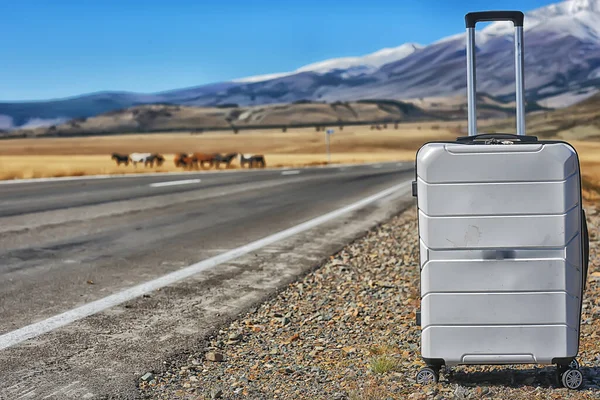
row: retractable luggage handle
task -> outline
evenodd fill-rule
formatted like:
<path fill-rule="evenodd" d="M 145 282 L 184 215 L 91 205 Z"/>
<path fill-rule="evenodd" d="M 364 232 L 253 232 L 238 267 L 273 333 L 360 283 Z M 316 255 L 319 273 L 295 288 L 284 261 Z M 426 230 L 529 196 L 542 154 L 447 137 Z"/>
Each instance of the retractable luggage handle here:
<path fill-rule="evenodd" d="M 468 103 L 468 130 L 469 136 L 477 135 L 476 91 L 475 32 L 475 27 L 477 22 L 492 21 L 512 21 L 515 28 L 515 66 L 516 88 L 516 105 L 517 135 L 525 135 L 525 111 L 524 88 L 524 65 L 523 42 L 523 30 L 524 14 L 519 11 L 487 11 L 485 12 L 473 12 L 466 14 L 465 18 L 467 34 L 467 81 Z"/>

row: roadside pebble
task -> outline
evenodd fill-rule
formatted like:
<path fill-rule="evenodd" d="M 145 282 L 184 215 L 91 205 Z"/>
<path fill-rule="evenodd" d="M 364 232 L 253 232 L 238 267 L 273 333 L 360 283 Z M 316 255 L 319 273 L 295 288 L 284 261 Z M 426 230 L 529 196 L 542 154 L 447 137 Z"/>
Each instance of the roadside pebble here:
<path fill-rule="evenodd" d="M 154 383 L 140 381 L 140 389 L 144 398 L 157 399 L 275 399 L 476 399 L 600 399 L 600 351 L 597 345 L 600 335 L 600 272 L 597 232 L 600 227 L 600 207 L 587 203 L 586 210 L 592 242 L 587 287 L 584 298 L 579 358 L 586 382 L 585 388 L 577 392 L 556 387 L 553 367 L 535 366 L 461 366 L 452 369 L 452 374 L 443 373 L 439 384 L 426 387 L 416 386 L 415 375 L 423 363 L 420 356 L 420 330 L 415 321 L 415 312 L 420 306 L 419 280 L 419 250 L 417 234 L 416 210 L 412 208 L 369 232 L 331 257 L 324 265 L 287 287 L 276 296 L 217 332 L 214 337 L 207 338 L 212 347 L 191 355 L 184 364 L 168 363 L 166 371 L 153 377 Z"/>

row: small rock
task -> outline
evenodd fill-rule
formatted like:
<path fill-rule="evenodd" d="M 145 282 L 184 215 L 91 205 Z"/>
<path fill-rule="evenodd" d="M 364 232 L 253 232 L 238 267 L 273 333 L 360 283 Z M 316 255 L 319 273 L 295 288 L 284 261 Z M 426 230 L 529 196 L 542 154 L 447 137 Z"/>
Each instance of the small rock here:
<path fill-rule="evenodd" d="M 141 377 L 141 379 L 142 381 L 147 382 L 151 381 L 154 377 L 154 374 L 150 372 L 149 372 L 145 374 Z"/>
<path fill-rule="evenodd" d="M 457 386 L 454 393 L 456 397 L 460 399 L 464 399 L 466 398 L 468 393 L 468 389 L 461 386 Z"/>
<path fill-rule="evenodd" d="M 224 358 L 222 354 L 221 353 L 213 352 L 207 352 L 205 356 L 208 361 L 219 362 L 223 361 Z"/>
<path fill-rule="evenodd" d="M 286 325 L 290 323 L 290 319 L 287 317 L 282 317 L 278 320 L 280 321 L 282 325 Z"/>
<path fill-rule="evenodd" d="M 230 341 L 238 341 L 242 339 L 242 335 L 239 333 L 230 333 L 228 337 Z"/>
<path fill-rule="evenodd" d="M 289 367 L 285 367 L 283 370 L 284 373 L 288 374 L 292 374 L 294 371 L 293 369 Z"/>
<path fill-rule="evenodd" d="M 223 396 L 223 392 L 220 388 L 216 388 L 212 390 L 210 395 L 211 397 L 211 399 L 219 399 Z"/>
<path fill-rule="evenodd" d="M 288 344 L 292 343 L 298 340 L 299 340 L 299 334 L 297 333 L 293 335 L 285 342 Z"/>

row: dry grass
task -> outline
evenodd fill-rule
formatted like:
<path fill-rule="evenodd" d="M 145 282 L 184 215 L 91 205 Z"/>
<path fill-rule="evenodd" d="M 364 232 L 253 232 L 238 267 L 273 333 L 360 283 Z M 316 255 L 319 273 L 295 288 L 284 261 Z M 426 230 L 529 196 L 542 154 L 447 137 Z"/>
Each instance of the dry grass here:
<path fill-rule="evenodd" d="M 395 371 L 399 368 L 398 360 L 389 355 L 379 355 L 381 356 L 376 356 L 371 359 L 370 364 L 370 369 L 373 373 L 378 374 L 383 374 Z"/>
<path fill-rule="evenodd" d="M 387 391 L 386 392 L 386 388 L 379 385 L 372 379 L 364 388 L 354 390 L 349 393 L 349 400 L 381 400 Z"/>
<path fill-rule="evenodd" d="M 221 153 L 236 152 L 265 154 L 268 167 L 323 165 L 327 163 L 324 133 L 309 129 L 298 129 L 285 131 L 244 131 L 238 134 L 228 133 L 205 133 L 200 135 L 187 133 L 106 136 L 100 137 L 16 139 L 0 142 L 0 179 L 30 178 L 84 175 L 182 171 L 173 165 L 173 155 L 180 152 L 192 152 Z M 433 123 L 402 124 L 396 129 L 390 124 L 387 129 L 373 130 L 368 127 L 347 127 L 331 136 L 331 163 L 353 163 L 412 160 L 419 146 L 429 140 L 454 138 L 458 124 L 441 125 Z M 164 154 L 167 159 L 163 166 L 153 168 L 116 166 L 109 156 L 114 152 L 124 153 L 139 152 L 155 152 Z M 237 168 L 239 163 L 234 162 L 233 166 Z"/>
<path fill-rule="evenodd" d="M 286 133 L 279 130 L 243 131 L 238 134 L 218 132 L 210 132 L 202 134 L 192 134 L 188 132 L 164 134 L 137 134 L 113 136 L 73 138 L 49 138 L 5 140 L 0 142 L 0 179 L 51 177 L 104 174 L 113 174 L 182 171 L 173 165 L 173 154 L 181 152 L 236 152 L 265 154 L 268 167 L 292 167 L 326 165 L 327 161 L 325 150 L 325 134 L 311 129 L 290 129 Z M 458 122 L 447 123 L 430 122 L 400 124 L 396 130 L 393 125 L 388 125 L 388 129 L 372 130 L 369 126 L 347 127 L 341 132 L 338 128 L 331 138 L 332 163 L 355 163 L 389 161 L 412 161 L 418 148 L 425 142 L 433 140 L 453 140 L 456 136 L 464 135 L 465 124 Z M 600 141 L 586 141 L 576 140 L 570 142 L 577 148 L 582 165 L 586 198 L 600 199 Z M 128 153 L 135 152 L 157 152 L 165 155 L 167 160 L 163 166 L 153 168 L 116 166 L 110 158 L 112 152 Z M 483 120 L 482 126 L 492 123 Z M 233 167 L 238 168 L 239 164 L 234 162 Z"/>
<path fill-rule="evenodd" d="M 201 134 L 194 134 L 187 132 L 163 134 L 139 134 L 93 137 L 62 138 L 13 139 L 0 142 L 0 155 L 101 155 L 116 152 L 126 153 L 137 152 L 154 152 L 175 154 L 181 152 L 231 152 L 281 154 L 303 153 L 308 154 L 325 154 L 325 134 L 311 129 L 291 129 L 284 133 L 279 130 L 242 131 L 238 134 L 227 132 L 212 132 Z M 409 150 L 416 150 L 424 141 L 442 138 L 454 138 L 458 123 L 449 123 L 440 127 L 441 123 L 408 123 L 399 125 L 398 129 L 394 129 L 393 125 L 388 125 L 388 129 L 378 130 L 371 130 L 369 126 L 347 127 L 342 131 L 338 130 L 330 137 L 332 152 L 345 153 Z"/>
<path fill-rule="evenodd" d="M 569 141 L 576 149 L 578 153 L 581 165 L 583 189 L 583 195 L 586 200 L 592 201 L 596 201 L 600 200 L 600 142 L 594 141 Z"/>
<path fill-rule="evenodd" d="M 126 166 L 116 166 L 115 162 L 111 160 L 109 155 L 61 156 L 54 155 L 40 156 L 0 156 L 0 179 L 19 179 L 72 176 L 139 173 L 158 172 L 175 172 L 190 171 L 175 167 L 173 161 L 174 155 L 167 153 L 165 162 L 161 167 L 147 168 L 140 164 L 136 168 L 132 165 Z M 266 153 L 267 168 L 286 167 L 318 166 L 328 164 L 325 156 L 317 154 L 272 154 Z M 345 153 L 332 155 L 331 162 L 348 164 L 370 162 L 408 160 L 414 157 L 414 152 L 392 152 L 382 153 Z M 232 169 L 240 168 L 239 163 L 235 160 L 232 164 Z M 221 171 L 226 169 L 222 166 Z"/>

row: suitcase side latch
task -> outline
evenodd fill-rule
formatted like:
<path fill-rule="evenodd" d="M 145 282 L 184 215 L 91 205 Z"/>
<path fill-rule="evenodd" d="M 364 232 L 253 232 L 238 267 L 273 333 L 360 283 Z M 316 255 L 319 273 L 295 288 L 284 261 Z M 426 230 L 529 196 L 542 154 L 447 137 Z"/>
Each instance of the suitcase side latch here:
<path fill-rule="evenodd" d="M 413 197 L 417 197 L 417 183 L 418 182 L 414 181 L 412 183 L 412 195 Z"/>

